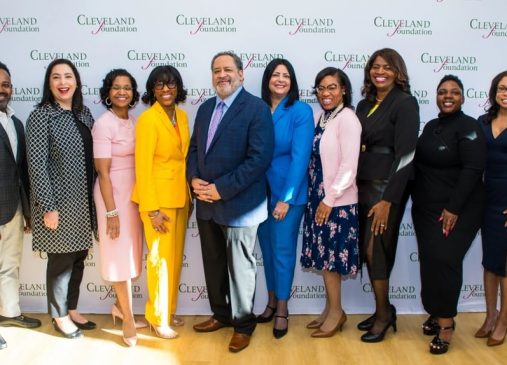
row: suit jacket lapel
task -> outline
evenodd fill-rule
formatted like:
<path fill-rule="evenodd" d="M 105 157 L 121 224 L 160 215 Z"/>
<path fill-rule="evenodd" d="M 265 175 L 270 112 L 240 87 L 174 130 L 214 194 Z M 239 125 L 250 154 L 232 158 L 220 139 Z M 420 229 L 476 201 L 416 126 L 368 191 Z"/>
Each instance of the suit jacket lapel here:
<path fill-rule="evenodd" d="M 14 159 L 15 159 L 14 156 L 10 142 L 7 133 L 1 124 L 0 125 L 0 137 L 6 145 L 8 152 L 9 150 L 10 156 Z M 19 147 L 19 142 L 18 145 Z"/>

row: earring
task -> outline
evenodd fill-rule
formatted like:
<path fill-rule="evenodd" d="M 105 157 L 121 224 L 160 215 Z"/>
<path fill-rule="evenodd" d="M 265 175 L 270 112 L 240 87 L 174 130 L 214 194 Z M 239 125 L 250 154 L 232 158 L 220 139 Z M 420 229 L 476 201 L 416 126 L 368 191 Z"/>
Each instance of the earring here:
<path fill-rule="evenodd" d="M 112 104 L 112 103 L 109 97 L 106 97 L 106 99 L 104 101 L 107 106 L 111 106 Z"/>
<path fill-rule="evenodd" d="M 131 102 L 130 104 L 129 102 L 129 107 L 132 108 L 134 108 L 137 104 L 137 102 Z"/>

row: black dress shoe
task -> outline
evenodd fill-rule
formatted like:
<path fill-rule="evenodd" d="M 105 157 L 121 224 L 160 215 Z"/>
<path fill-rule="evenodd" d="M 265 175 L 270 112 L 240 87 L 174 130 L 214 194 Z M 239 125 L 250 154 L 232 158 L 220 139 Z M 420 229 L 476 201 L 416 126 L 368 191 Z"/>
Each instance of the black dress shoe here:
<path fill-rule="evenodd" d="M 40 320 L 33 318 L 28 317 L 23 315 L 18 315 L 20 316 L 12 317 L 8 317 L 0 316 L 0 326 L 6 327 L 13 326 L 21 327 L 26 328 L 36 328 L 41 326 L 41 324 Z"/>
<path fill-rule="evenodd" d="M 264 316 L 260 315 L 256 317 L 256 322 L 259 323 L 266 323 L 271 322 L 275 314 L 276 308 L 269 305 L 267 305 L 266 308 L 271 310 L 271 314 L 268 316 Z"/>
<path fill-rule="evenodd" d="M 92 322 L 93 321 L 88 321 L 84 323 L 80 323 L 72 320 L 72 321 L 76 326 L 77 327 L 82 330 L 92 330 L 96 328 L 96 323 Z"/>
<path fill-rule="evenodd" d="M 4 349 L 7 348 L 7 343 L 1 335 L 0 336 L 0 349 Z"/>
<path fill-rule="evenodd" d="M 74 339 L 82 337 L 83 335 L 82 331 L 80 329 L 76 329 L 74 332 L 70 333 L 66 333 L 60 329 L 55 319 L 52 319 L 52 323 L 55 330 L 60 333 L 63 337 L 70 339 Z"/>
<path fill-rule="evenodd" d="M 287 327 L 283 329 L 281 329 L 273 328 L 273 336 L 277 339 L 279 339 L 286 335 L 288 331 L 288 312 L 286 316 L 278 315 L 273 316 L 276 318 L 283 318 L 285 319 L 287 323 Z"/>
<path fill-rule="evenodd" d="M 392 311 L 390 313 L 390 319 L 384 328 L 380 332 L 376 334 L 372 332 L 370 330 L 361 336 L 361 341 L 369 343 L 382 342 L 388 329 L 392 326 L 395 333 L 397 331 L 397 327 L 396 322 L 397 318 L 395 313 L 394 315 Z"/>
<path fill-rule="evenodd" d="M 362 331 L 368 331 L 373 327 L 376 317 L 375 313 L 373 315 L 362 321 L 357 324 L 357 328 Z M 390 311 L 392 316 L 396 317 L 396 309 L 394 305 L 390 304 Z"/>

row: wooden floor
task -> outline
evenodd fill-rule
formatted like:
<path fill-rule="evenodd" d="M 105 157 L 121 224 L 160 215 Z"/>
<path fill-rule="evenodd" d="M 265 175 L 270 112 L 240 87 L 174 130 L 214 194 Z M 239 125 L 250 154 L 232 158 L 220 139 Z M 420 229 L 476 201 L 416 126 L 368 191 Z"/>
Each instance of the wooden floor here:
<path fill-rule="evenodd" d="M 329 339 L 312 339 L 305 325 L 313 316 L 291 316 L 289 333 L 281 340 L 273 339 L 271 332 L 271 324 L 262 324 L 257 327 L 249 347 L 238 354 L 229 353 L 227 348 L 232 332 L 230 327 L 212 333 L 203 334 L 192 331 L 193 324 L 206 318 L 198 316 L 185 316 L 186 325 L 179 328 L 180 337 L 173 340 L 164 340 L 156 337 L 147 329 L 140 330 L 138 345 L 134 348 L 126 348 L 121 341 L 121 328 L 118 322 L 114 328 L 110 317 L 105 315 L 88 315 L 89 319 L 97 322 L 99 329 L 86 331 L 84 339 L 70 340 L 60 337 L 51 326 L 47 315 L 33 315 L 43 321 L 42 327 L 34 330 L 29 330 L 11 327 L 7 328 L 0 327 L 0 332 L 8 343 L 8 348 L 0 351 L 0 365 L 68 364 L 73 365 L 117 364 L 198 365 L 213 364 L 258 364 L 262 365 L 275 364 L 342 364 L 346 365 L 393 364 L 457 364 L 461 365 L 474 364 L 488 365 L 507 364 L 507 344 L 493 348 L 486 347 L 486 340 L 473 338 L 473 333 L 481 323 L 484 313 L 463 313 L 456 318 L 457 328 L 449 353 L 438 356 L 428 354 L 428 343 L 432 338 L 423 335 L 420 326 L 426 317 L 421 315 L 398 315 L 398 333 L 393 333 L 391 329 L 382 343 L 364 344 L 358 339 L 361 333 L 354 326 L 366 316 L 351 314 L 342 332 Z"/>

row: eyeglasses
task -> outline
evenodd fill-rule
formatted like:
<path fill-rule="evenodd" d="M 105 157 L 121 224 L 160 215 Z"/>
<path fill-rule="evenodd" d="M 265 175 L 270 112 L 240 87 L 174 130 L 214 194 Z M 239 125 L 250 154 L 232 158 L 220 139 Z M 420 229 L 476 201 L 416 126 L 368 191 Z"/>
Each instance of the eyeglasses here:
<path fill-rule="evenodd" d="M 165 82 L 161 81 L 159 81 L 154 84 L 154 89 L 158 91 L 160 91 L 164 89 L 164 86 L 166 86 L 170 89 L 175 89 L 177 86 L 176 82 L 172 81 Z"/>
<path fill-rule="evenodd" d="M 7 89 L 11 89 L 12 88 L 12 84 L 8 82 L 3 82 L 0 84 L 1 88 Z"/>
<path fill-rule="evenodd" d="M 123 91 L 129 92 L 133 90 L 134 89 L 130 86 L 125 86 L 113 85 L 111 88 L 111 90 L 116 91 L 125 90 Z"/>
<path fill-rule="evenodd" d="M 497 89 L 497 93 L 503 93 L 507 92 L 507 87 L 503 86 L 498 86 Z"/>
<path fill-rule="evenodd" d="M 339 86 L 338 84 L 331 84 L 326 86 L 320 85 L 317 87 L 316 88 L 316 92 L 318 93 L 322 93 L 326 91 L 327 89 L 327 91 L 332 93 L 338 90 Z"/>

